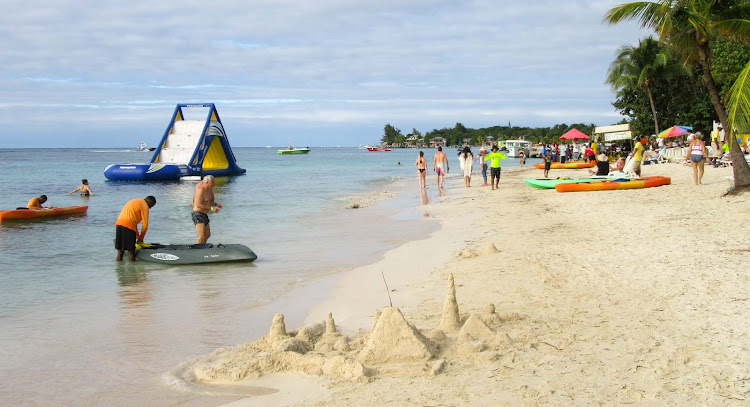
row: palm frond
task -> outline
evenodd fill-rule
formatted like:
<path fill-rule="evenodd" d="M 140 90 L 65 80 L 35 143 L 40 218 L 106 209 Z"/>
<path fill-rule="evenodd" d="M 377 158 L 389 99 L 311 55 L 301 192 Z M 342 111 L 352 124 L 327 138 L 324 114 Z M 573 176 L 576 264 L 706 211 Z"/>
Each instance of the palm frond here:
<path fill-rule="evenodd" d="M 662 24 L 664 13 L 664 3 L 669 1 L 664 1 L 660 2 L 634 2 L 620 5 L 611 9 L 606 13 L 603 21 L 609 24 L 616 24 L 623 21 L 630 20 L 634 20 L 639 21 L 642 27 L 655 29 Z"/>
<path fill-rule="evenodd" d="M 720 33 L 725 34 L 729 34 L 739 39 L 750 41 L 750 19 L 729 19 L 722 21 L 718 22 L 715 27 Z"/>
<path fill-rule="evenodd" d="M 729 95 L 729 101 L 727 106 L 729 123 L 727 124 L 731 130 L 737 129 L 742 132 L 750 131 L 750 60 L 741 72 L 738 78 L 730 89 Z"/>

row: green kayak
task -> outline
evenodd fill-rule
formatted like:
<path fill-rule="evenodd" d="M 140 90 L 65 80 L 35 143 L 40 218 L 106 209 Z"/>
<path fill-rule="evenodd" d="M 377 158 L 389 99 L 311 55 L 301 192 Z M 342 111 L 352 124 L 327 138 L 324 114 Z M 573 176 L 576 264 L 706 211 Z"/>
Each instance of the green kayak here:
<path fill-rule="evenodd" d="M 257 259 L 257 255 L 248 247 L 240 244 L 215 244 L 207 243 L 205 244 L 184 245 L 174 244 L 165 245 L 159 244 L 155 244 L 145 245 L 137 250 L 136 259 L 146 261 L 167 264 L 192 264 L 247 261 L 251 262 Z"/>
<path fill-rule="evenodd" d="M 556 185 L 560 184 L 575 183 L 583 183 L 588 182 L 608 180 L 616 179 L 618 178 L 606 177 L 593 177 L 589 178 L 582 178 L 572 179 L 568 178 L 546 179 L 524 179 L 525 182 L 530 186 L 534 188 L 543 189 L 554 189 Z"/>

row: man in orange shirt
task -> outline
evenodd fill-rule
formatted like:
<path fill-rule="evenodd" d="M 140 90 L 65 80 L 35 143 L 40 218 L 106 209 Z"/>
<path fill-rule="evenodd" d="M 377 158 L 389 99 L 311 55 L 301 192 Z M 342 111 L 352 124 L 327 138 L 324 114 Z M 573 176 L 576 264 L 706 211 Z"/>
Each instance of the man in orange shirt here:
<path fill-rule="evenodd" d="M 42 203 L 43 205 L 47 200 L 47 199 L 46 195 L 42 195 L 37 198 L 32 198 L 29 202 L 27 206 L 28 209 L 43 209 Z"/>
<path fill-rule="evenodd" d="M 149 210 L 156 204 L 156 200 L 153 196 L 149 196 L 144 199 L 134 199 L 129 201 L 122 210 L 116 222 L 116 232 L 115 247 L 118 252 L 117 257 L 117 261 L 121 261 L 126 250 L 129 252 L 129 261 L 135 261 L 135 248 L 136 242 L 142 242 L 148 229 Z M 140 235 L 138 232 L 137 225 L 142 221 L 143 223 Z"/>

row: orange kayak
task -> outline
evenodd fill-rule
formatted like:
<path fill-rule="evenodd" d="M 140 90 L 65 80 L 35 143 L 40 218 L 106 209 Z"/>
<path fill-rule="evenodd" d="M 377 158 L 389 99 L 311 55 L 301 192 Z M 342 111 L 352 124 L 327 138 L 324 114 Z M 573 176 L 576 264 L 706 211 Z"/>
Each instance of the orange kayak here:
<path fill-rule="evenodd" d="M 551 163 L 551 169 L 573 169 L 586 168 L 590 168 L 595 166 L 595 162 L 591 162 L 587 163 L 583 161 L 571 161 L 566 163 L 554 162 Z M 544 169 L 544 163 L 536 163 L 535 167 L 539 169 Z"/>
<path fill-rule="evenodd" d="M 577 183 L 559 184 L 554 187 L 559 192 L 595 191 L 602 190 L 633 189 L 656 187 L 664 185 L 669 185 L 671 181 L 670 177 L 654 176 L 635 179 L 629 179 L 625 178 L 614 180 L 588 182 L 584 183 Z"/>
<path fill-rule="evenodd" d="M 0 211 L 0 221 L 21 220 L 25 220 L 41 218 L 65 216 L 86 213 L 88 206 L 73 206 L 69 207 L 65 207 L 46 209 L 23 209 Z"/>

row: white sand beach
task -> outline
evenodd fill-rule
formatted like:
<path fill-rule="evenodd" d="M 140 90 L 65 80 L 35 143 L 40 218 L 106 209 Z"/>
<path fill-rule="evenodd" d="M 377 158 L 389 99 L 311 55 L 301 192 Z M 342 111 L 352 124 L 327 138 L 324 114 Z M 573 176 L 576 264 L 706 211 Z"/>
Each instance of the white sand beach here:
<path fill-rule="evenodd" d="M 750 298 L 750 280 L 746 266 L 750 250 L 750 195 L 722 197 L 729 185 L 730 168 L 707 168 L 702 187 L 693 185 L 691 168 L 677 164 L 643 165 L 643 175 L 671 176 L 670 186 L 637 190 L 568 193 L 528 188 L 521 178 L 539 178 L 543 171 L 532 168 L 503 172 L 499 191 L 479 186 L 481 177 L 475 174 L 472 188 L 464 189 L 461 180 L 453 178 L 448 196 L 438 203 L 423 207 L 425 222 L 440 222 L 441 230 L 388 252 L 381 261 L 344 273 L 329 298 L 309 311 L 304 327 L 274 325 L 265 338 L 248 338 L 256 342 L 215 352 L 196 362 L 191 371 L 205 384 L 258 386 L 278 389 L 276 393 L 233 401 L 226 406 L 356 406 L 379 405 L 418 406 L 543 406 L 643 405 L 664 406 L 707 405 L 747 405 L 750 395 L 750 324 L 746 315 Z M 551 176 L 583 177 L 583 170 L 553 170 Z M 455 281 L 455 304 L 450 301 L 449 276 Z M 381 272 L 387 281 L 394 309 L 390 307 Z M 434 182 L 428 182 L 431 194 L 435 194 Z M 374 324 L 375 310 L 383 313 Z"/>

